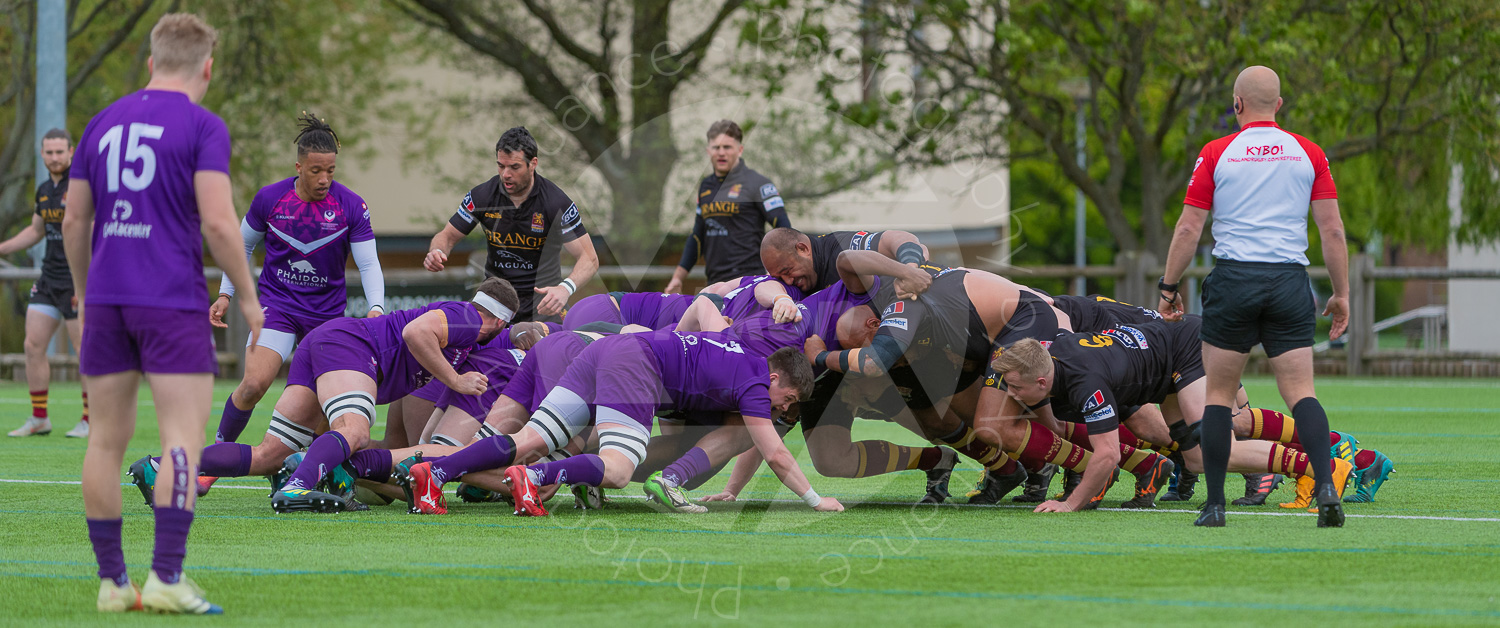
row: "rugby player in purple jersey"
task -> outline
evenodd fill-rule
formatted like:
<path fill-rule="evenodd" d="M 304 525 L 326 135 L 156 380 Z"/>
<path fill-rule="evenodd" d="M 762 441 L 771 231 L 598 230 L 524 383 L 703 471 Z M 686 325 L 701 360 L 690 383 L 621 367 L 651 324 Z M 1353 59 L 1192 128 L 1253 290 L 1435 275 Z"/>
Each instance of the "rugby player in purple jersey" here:
<path fill-rule="evenodd" d="M 258 244 L 264 242 L 266 252 L 258 286 L 266 318 L 264 330 L 255 344 L 247 345 L 243 380 L 225 403 L 215 440 L 235 442 L 246 426 L 258 401 L 262 398 L 299 341 L 324 322 L 343 316 L 346 307 L 345 262 L 352 255 L 358 267 L 371 318 L 384 312 L 384 282 L 367 205 L 362 198 L 334 179 L 339 142 L 336 133 L 322 120 L 305 113 L 298 121 L 296 176 L 267 186 L 258 191 L 240 227 L 248 259 Z M 223 318 L 235 293 L 235 284 L 226 276 L 208 313 L 215 327 L 228 327 Z"/>
<path fill-rule="evenodd" d="M 513 465 L 505 471 L 518 515 L 546 515 L 537 497 L 536 486 L 556 483 L 619 488 L 625 485 L 645 455 L 653 415 L 659 410 L 739 413 L 755 442 L 782 481 L 812 507 L 822 510 L 842 510 L 836 499 L 818 497 L 781 441 L 772 421 L 772 407 L 783 411 L 810 388 L 812 376 L 806 361 L 789 348 L 767 358 L 748 352 L 730 335 L 719 333 L 660 332 L 606 337 L 586 347 L 540 404 L 525 428 L 514 436 L 492 436 L 434 463 L 418 464 L 409 472 L 418 513 L 446 513 L 441 492 L 442 483 L 474 471 L 502 467 L 562 448 L 591 424 L 598 428 L 600 452 L 525 467 Z"/>
<path fill-rule="evenodd" d="M 71 172 L 70 205 L 63 221 L 64 244 L 84 324 L 79 369 L 96 401 L 82 477 L 85 517 L 102 578 L 96 608 L 107 613 L 144 608 L 163 613 L 222 614 L 182 572 L 196 498 L 192 478 L 196 476 L 217 367 L 209 322 L 201 313 L 208 300 L 203 281 L 203 242 L 226 274 L 242 285 L 252 286 L 236 225 L 229 174 L 230 136 L 222 119 L 198 105 L 211 80 L 216 31 L 196 15 L 176 13 L 163 16 L 150 33 L 149 85 L 107 106 L 87 124 Z M 152 392 L 170 489 L 155 495 L 155 551 L 145 586 L 137 590 L 128 577 L 121 542 L 121 498 L 117 476 L 135 427 L 139 382 L 143 373 Z M 242 293 L 240 305 L 254 340 L 264 320 L 253 286 Z"/>
<path fill-rule="evenodd" d="M 610 292 L 584 298 L 568 310 L 563 321 L 563 329 L 574 330 L 590 323 L 605 323 L 619 325 L 640 325 L 654 330 L 669 329 L 676 325 L 695 300 L 695 295 L 687 295 L 647 292 L 634 293 L 622 292 Z M 713 295 L 720 303 L 723 298 Z"/>

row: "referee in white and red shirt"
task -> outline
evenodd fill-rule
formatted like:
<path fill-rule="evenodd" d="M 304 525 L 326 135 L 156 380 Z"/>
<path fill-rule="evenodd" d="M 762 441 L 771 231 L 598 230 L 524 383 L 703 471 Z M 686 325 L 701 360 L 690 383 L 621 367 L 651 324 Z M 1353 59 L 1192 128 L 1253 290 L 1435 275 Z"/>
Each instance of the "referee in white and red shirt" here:
<path fill-rule="evenodd" d="M 1329 421 L 1313 390 L 1312 350 L 1317 312 L 1307 271 L 1307 218 L 1309 206 L 1320 231 L 1325 261 L 1334 290 L 1323 314 L 1332 316 L 1331 337 L 1342 336 L 1348 317 L 1348 258 L 1335 187 L 1324 151 L 1310 140 L 1279 128 L 1274 118 L 1282 103 L 1278 75 L 1268 67 L 1254 66 L 1242 71 L 1235 82 L 1233 107 L 1241 130 L 1205 145 L 1196 163 L 1159 286 L 1161 292 L 1160 313 L 1169 320 L 1179 320 L 1183 311 L 1177 283 L 1195 252 L 1204 224 L 1212 212 L 1215 266 L 1202 285 L 1203 322 L 1201 335 L 1207 380 L 1206 405 L 1201 422 L 1201 442 L 1208 501 L 1195 525 L 1217 527 L 1225 525 L 1224 481 L 1232 440 L 1231 410 L 1250 348 L 1263 344 L 1281 393 L 1290 408 L 1316 478 L 1315 496 L 1319 527 L 1340 527 L 1344 519 L 1340 498 L 1332 480 L 1330 450 L 1316 444 L 1328 442 Z"/>

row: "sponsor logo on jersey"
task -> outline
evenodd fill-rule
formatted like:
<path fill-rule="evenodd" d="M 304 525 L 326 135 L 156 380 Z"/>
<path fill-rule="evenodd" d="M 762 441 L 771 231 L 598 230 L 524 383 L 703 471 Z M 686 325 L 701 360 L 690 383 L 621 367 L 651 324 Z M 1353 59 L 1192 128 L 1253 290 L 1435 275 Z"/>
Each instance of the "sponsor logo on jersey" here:
<path fill-rule="evenodd" d="M 764 210 L 769 211 L 784 208 L 785 205 L 783 200 L 779 195 L 768 199 L 763 202 Z"/>
<path fill-rule="evenodd" d="M 903 330 L 908 330 L 908 319 L 904 318 L 889 318 L 881 321 L 880 326 L 883 327 L 888 327 L 897 328 Z"/>
<path fill-rule="evenodd" d="M 308 286 L 321 287 L 328 285 L 328 279 L 319 274 L 317 270 L 310 261 L 303 259 L 290 262 L 287 269 L 276 268 L 276 276 L 282 281 L 289 284 Z"/>
<path fill-rule="evenodd" d="M 742 188 L 742 184 L 733 184 L 729 189 L 726 194 L 727 198 L 732 199 L 738 199 L 740 195 Z"/>
<path fill-rule="evenodd" d="M 460 204 L 458 211 L 458 215 L 465 221 L 471 223 L 475 221 L 474 217 L 472 213 L 475 207 L 472 198 L 472 192 L 465 195 Z"/>
<path fill-rule="evenodd" d="M 713 193 L 711 189 L 705 189 L 700 192 L 699 198 L 700 197 L 701 198 L 709 195 Z"/>
<path fill-rule="evenodd" d="M 1149 345 L 1146 338 L 1143 333 L 1132 327 L 1122 325 L 1105 331 L 1101 334 L 1116 339 L 1123 345 L 1129 348 L 1136 349 L 1149 349 Z"/>
<path fill-rule="evenodd" d="M 699 214 L 706 217 L 721 216 L 731 216 L 738 215 L 740 211 L 739 203 L 723 201 L 700 204 L 699 209 Z"/>
<path fill-rule="evenodd" d="M 848 248 L 848 250 L 862 250 L 866 236 L 868 236 L 868 232 L 860 231 L 854 234 L 850 241 Z"/>
<path fill-rule="evenodd" d="M 779 196 L 779 192 L 774 185 L 775 184 L 767 183 L 760 187 L 760 195 L 763 200 L 769 199 L 773 197 Z"/>
<path fill-rule="evenodd" d="M 496 249 L 490 250 L 490 257 L 487 264 L 492 268 L 514 270 L 534 270 L 534 264 L 525 258 L 515 253 L 506 250 Z"/>
<path fill-rule="evenodd" d="M 1089 423 L 1117 418 L 1113 406 L 1105 406 L 1085 416 L 1085 422 Z"/>
<path fill-rule="evenodd" d="M 723 237 L 729 235 L 729 230 L 712 217 L 705 220 L 706 231 L 705 235 L 709 237 Z"/>
<path fill-rule="evenodd" d="M 1261 146 L 1250 146 L 1246 147 L 1245 155 L 1250 156 L 1273 156 L 1282 154 L 1285 148 L 1280 145 L 1270 146 L 1272 145 L 1263 145 Z"/>
<path fill-rule="evenodd" d="M 562 214 L 561 219 L 561 223 L 564 227 L 563 232 L 566 233 L 570 232 L 581 224 L 581 220 L 579 212 L 575 204 L 571 204 Z"/>
<path fill-rule="evenodd" d="M 1084 412 L 1089 412 L 1100 406 L 1104 403 L 1104 397 L 1101 390 L 1096 390 L 1086 401 L 1081 409 Z"/>
<path fill-rule="evenodd" d="M 487 233 L 487 241 L 494 247 L 527 250 L 540 250 L 547 240 L 547 236 L 535 236 L 506 232 L 491 231 Z"/>
<path fill-rule="evenodd" d="M 540 233 L 545 231 L 545 220 L 543 214 L 539 212 L 535 212 L 532 217 L 531 224 L 531 229 L 533 232 Z"/>
<path fill-rule="evenodd" d="M 133 207 L 130 202 L 124 199 L 117 199 L 111 213 L 111 222 L 106 223 L 102 230 L 102 237 L 120 237 L 132 239 L 149 239 L 153 225 L 142 223 L 132 223 L 122 222 L 130 219 L 133 212 Z"/>
<path fill-rule="evenodd" d="M 337 217 L 337 213 L 334 210 L 330 209 L 324 211 L 322 215 L 325 221 L 333 221 Z"/>
<path fill-rule="evenodd" d="M 366 222 L 370 220 L 370 213 L 367 204 L 361 203 L 361 208 L 363 212 L 363 218 Z"/>
<path fill-rule="evenodd" d="M 899 300 L 886 307 L 882 314 L 882 318 L 896 314 L 904 313 L 904 301 L 899 301 Z"/>

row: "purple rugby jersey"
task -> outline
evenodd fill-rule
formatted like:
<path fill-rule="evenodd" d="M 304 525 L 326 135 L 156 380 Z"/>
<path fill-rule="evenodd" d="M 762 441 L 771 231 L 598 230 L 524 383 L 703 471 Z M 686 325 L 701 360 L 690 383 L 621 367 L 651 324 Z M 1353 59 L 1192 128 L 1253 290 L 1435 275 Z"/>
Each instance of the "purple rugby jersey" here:
<path fill-rule="evenodd" d="M 770 311 L 762 311 L 735 321 L 727 332 L 737 339 L 747 351 L 765 357 L 784 347 L 791 347 L 800 352 L 805 341 L 815 334 L 822 338 L 830 351 L 842 350 L 837 337 L 837 321 L 848 308 L 871 302 L 868 294 L 854 294 L 847 289 L 841 281 L 836 283 L 803 299 L 797 304 L 802 316 L 802 321 L 775 324 Z"/>
<path fill-rule="evenodd" d="M 202 310 L 209 306 L 207 285 L 203 273 L 203 241 L 194 181 L 196 171 L 229 172 L 231 146 L 227 127 L 218 116 L 191 102 L 184 93 L 143 89 L 118 100 L 93 117 L 79 140 L 69 177 L 89 182 L 95 205 L 91 262 L 84 301 L 90 304 Z"/>
<path fill-rule="evenodd" d="M 770 281 L 780 284 L 784 287 L 787 293 L 795 302 L 803 299 L 803 293 L 796 287 L 786 285 L 770 275 L 745 276 L 740 279 L 739 287 L 725 295 L 722 311 L 723 315 L 735 320 L 769 309 L 761 306 L 754 295 L 755 287 L 763 282 Z"/>
<path fill-rule="evenodd" d="M 737 412 L 745 416 L 771 418 L 769 391 L 769 369 L 765 357 L 748 351 L 731 334 L 720 332 L 661 332 L 633 335 L 647 343 L 656 358 L 657 370 L 663 386 L 671 400 L 670 409 Z"/>
<path fill-rule="evenodd" d="M 482 319 L 473 303 L 458 301 L 432 302 L 425 307 L 396 311 L 373 319 L 357 319 L 368 335 L 377 354 L 375 358 L 380 376 L 377 386 L 377 398 L 381 404 L 398 399 L 427 384 L 434 377 L 417 360 L 407 346 L 401 332 L 407 324 L 424 314 L 436 310 L 443 312 L 447 321 L 447 344 L 441 352 L 449 364 L 456 367 L 464 362 L 478 343 Z"/>
<path fill-rule="evenodd" d="M 321 202 L 309 203 L 301 199 L 295 191 L 296 176 L 262 188 L 255 197 L 246 216 L 247 223 L 254 230 L 266 233 L 264 266 L 259 279 L 261 303 L 301 316 L 325 319 L 342 315 L 346 306 L 345 269 L 352 243 L 374 240 L 367 207 L 362 198 L 340 183 L 334 181 L 327 195 Z"/>

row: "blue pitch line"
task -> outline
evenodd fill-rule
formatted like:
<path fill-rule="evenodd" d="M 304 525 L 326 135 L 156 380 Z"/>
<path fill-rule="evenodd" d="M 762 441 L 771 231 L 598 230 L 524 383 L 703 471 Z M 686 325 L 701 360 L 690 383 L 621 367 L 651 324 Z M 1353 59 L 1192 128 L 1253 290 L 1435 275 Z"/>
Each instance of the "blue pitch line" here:
<path fill-rule="evenodd" d="M 1483 408 L 1423 407 L 1413 407 L 1409 406 L 1393 407 L 1338 406 L 1327 406 L 1326 410 L 1336 412 L 1376 412 L 1399 413 L 1439 413 L 1443 414 L 1458 413 L 1480 413 L 1485 414 L 1500 413 L 1500 408 L 1487 407 Z"/>
<path fill-rule="evenodd" d="M 735 587 L 744 590 L 772 593 L 794 592 L 798 593 L 951 598 L 1011 601 L 1085 603 L 1193 608 L 1218 608 L 1222 609 L 1410 615 L 1500 618 L 1500 611 L 1430 608 L 1370 607 L 1344 605 L 1323 605 L 1147 599 L 1095 596 L 930 590 L 852 588 L 790 587 L 784 590 L 776 586 L 735 583 Z M 572 578 L 547 578 L 523 576 L 474 576 L 462 574 L 418 574 L 385 569 L 363 570 L 273 570 L 227 567 L 194 567 L 194 569 L 259 576 L 268 575 L 360 575 L 415 579 L 450 579 L 578 586 L 627 586 L 643 588 L 659 588 L 672 587 L 682 590 L 680 582 L 667 580 L 661 581 Z M 89 576 L 0 572 L 0 577 L 18 577 L 77 580 L 94 580 Z M 697 591 L 716 591 L 731 587 L 730 583 L 705 583 Z M 58 563 L 60 564 L 93 567 L 92 563 Z"/>
<path fill-rule="evenodd" d="M 897 531 L 893 534 L 869 535 L 823 533 L 773 532 L 673 528 L 667 529 L 619 527 L 610 531 L 655 534 L 677 533 L 732 536 L 824 539 L 883 540 L 914 543 L 926 541 L 964 543 L 1002 544 L 1023 547 L 1005 550 L 1012 553 L 1072 554 L 1087 553 L 1082 550 L 1041 550 L 1030 546 L 1044 545 L 1139 549 L 1144 550 L 1179 550 L 1200 551 L 1205 550 L 1252 553 L 1273 553 L 1277 551 L 1294 551 L 1311 554 L 1322 553 L 1336 554 L 1355 553 L 1406 555 L 1483 556 L 1472 552 L 1396 552 L 1383 548 L 1313 548 L 1282 550 L 1267 547 L 1175 544 L 1159 543 L 1106 543 L 1042 540 L 981 539 L 956 537 L 917 537 Z M 571 532 L 582 531 L 583 527 L 535 526 L 505 524 L 426 521 L 389 521 L 346 519 L 293 519 L 286 517 L 269 517 L 234 515 L 200 515 L 196 519 L 215 519 L 260 521 L 267 520 L 338 524 L 349 523 L 372 525 L 404 525 L 450 527 L 492 528 L 516 530 Z M 0 510 L 7 514 L 77 514 L 56 512 L 13 510 Z M 151 513 L 124 513 L 131 517 L 149 517 Z M 1453 544 L 1452 547 L 1474 547 L 1468 544 Z"/>

